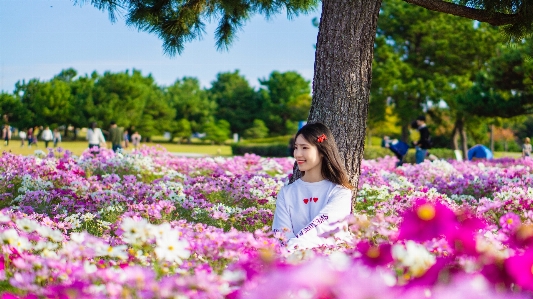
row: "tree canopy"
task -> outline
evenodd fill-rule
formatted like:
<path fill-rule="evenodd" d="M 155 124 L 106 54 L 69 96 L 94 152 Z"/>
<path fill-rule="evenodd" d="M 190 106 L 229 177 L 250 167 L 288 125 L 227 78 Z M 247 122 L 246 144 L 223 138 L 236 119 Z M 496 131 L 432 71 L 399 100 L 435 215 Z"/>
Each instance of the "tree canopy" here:
<path fill-rule="evenodd" d="M 163 42 L 163 50 L 171 56 L 182 52 L 186 43 L 202 37 L 205 31 L 205 24 L 212 20 L 217 21 L 218 25 L 215 31 L 215 44 L 218 49 L 227 49 L 235 40 L 236 34 L 253 15 L 260 14 L 268 18 L 275 14 L 285 11 L 289 18 L 315 10 L 320 1 L 315 0 L 265 0 L 235 1 L 219 0 L 213 1 L 191 0 L 185 1 L 167 0 L 73 0 L 77 3 L 89 3 L 103 11 L 107 11 L 111 21 L 116 21 L 118 15 L 123 15 L 127 24 L 137 28 L 157 35 Z M 533 29 L 533 4 L 526 0 L 402 0 L 407 3 L 437 12 L 441 12 L 487 23 L 496 26 L 502 26 L 503 32 L 509 37 L 520 39 L 530 34 Z M 381 2 L 381 0 L 367 0 L 366 2 Z"/>

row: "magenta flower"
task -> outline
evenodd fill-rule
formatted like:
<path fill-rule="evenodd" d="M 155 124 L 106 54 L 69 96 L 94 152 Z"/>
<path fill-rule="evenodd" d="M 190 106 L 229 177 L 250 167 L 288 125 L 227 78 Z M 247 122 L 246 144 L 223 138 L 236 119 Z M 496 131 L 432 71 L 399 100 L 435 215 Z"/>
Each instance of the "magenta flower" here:
<path fill-rule="evenodd" d="M 533 250 L 528 250 L 522 254 L 513 256 L 509 258 L 505 261 L 505 268 L 509 274 L 509 275 L 517 285 L 526 290 L 533 291 Z"/>
<path fill-rule="evenodd" d="M 384 266 L 392 262 L 393 258 L 391 252 L 391 245 L 387 244 L 373 245 L 365 241 L 366 242 L 361 242 L 357 245 L 357 249 L 361 254 L 360 260 L 366 265 L 371 267 Z"/>
<path fill-rule="evenodd" d="M 521 223 L 520 217 L 514 213 L 510 212 L 501 217 L 499 221 L 500 225 L 501 226 L 503 230 L 511 232 L 515 231 L 520 225 Z"/>
<path fill-rule="evenodd" d="M 476 247 L 476 234 L 479 230 L 484 228 L 486 226 L 484 222 L 480 219 L 474 216 L 468 212 L 463 212 L 457 216 L 459 223 L 458 228 L 455 233 L 450 239 L 450 243 L 454 249 L 457 254 L 464 254 L 477 256 L 478 254 Z"/>
<path fill-rule="evenodd" d="M 454 235 L 458 224 L 455 214 L 446 206 L 439 202 L 435 203 L 427 202 L 426 200 L 418 199 L 411 209 L 404 212 L 402 216 L 403 220 L 400 226 L 398 240 L 412 240 L 422 242 L 443 236 L 448 238 Z"/>

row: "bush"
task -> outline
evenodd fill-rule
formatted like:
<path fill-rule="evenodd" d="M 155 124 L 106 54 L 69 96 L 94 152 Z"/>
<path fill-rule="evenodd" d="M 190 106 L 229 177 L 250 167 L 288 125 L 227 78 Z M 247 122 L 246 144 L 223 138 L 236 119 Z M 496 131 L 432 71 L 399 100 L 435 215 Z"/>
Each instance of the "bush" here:
<path fill-rule="evenodd" d="M 255 154 L 267 157 L 285 157 L 289 156 L 288 147 L 287 143 L 256 144 L 243 143 L 233 143 L 231 146 L 233 155 Z M 395 156 L 389 149 L 376 146 L 365 147 L 364 159 L 369 160 L 381 158 L 388 156 Z M 435 155 L 437 158 L 446 160 L 451 159 L 455 159 L 455 155 L 454 150 L 442 148 L 429 149 L 429 153 Z M 404 160 L 405 163 L 415 163 L 415 149 L 409 149 L 409 150 Z"/>
<path fill-rule="evenodd" d="M 268 136 L 268 129 L 263 121 L 258 119 L 253 120 L 253 125 L 252 127 L 245 130 L 244 135 L 245 138 L 263 138 L 267 136 Z"/>
<path fill-rule="evenodd" d="M 255 154 L 266 157 L 288 157 L 289 155 L 288 144 L 283 143 L 267 144 L 254 144 L 236 143 L 232 143 L 231 146 L 233 155 L 243 155 L 247 153 L 251 154 Z"/>
<path fill-rule="evenodd" d="M 447 160 L 451 159 L 455 160 L 455 155 L 454 150 L 443 148 L 434 148 L 429 150 L 429 154 L 436 156 L 438 159 L 442 159 Z M 404 162 L 407 163 L 414 163 L 416 162 L 415 153 L 415 149 L 410 149 L 405 158 L 404 157 Z"/>
<path fill-rule="evenodd" d="M 381 147 L 379 146 L 365 146 L 364 156 L 364 159 L 369 160 L 380 158 L 387 156 L 394 156 L 394 155 L 390 149 Z"/>
<path fill-rule="evenodd" d="M 205 139 L 208 140 L 212 141 L 218 144 L 222 144 L 223 143 L 228 139 L 231 132 L 230 129 L 230 123 L 225 120 L 220 120 L 215 123 L 212 122 L 207 124 L 206 125 L 204 129 L 206 135 Z"/>
<path fill-rule="evenodd" d="M 249 139 L 245 139 L 240 143 L 251 144 L 272 144 L 277 143 L 275 144 L 280 144 L 282 143 L 287 145 L 287 147 L 290 140 L 293 136 L 291 135 L 283 135 L 285 136 L 281 136 L 262 138 Z"/>

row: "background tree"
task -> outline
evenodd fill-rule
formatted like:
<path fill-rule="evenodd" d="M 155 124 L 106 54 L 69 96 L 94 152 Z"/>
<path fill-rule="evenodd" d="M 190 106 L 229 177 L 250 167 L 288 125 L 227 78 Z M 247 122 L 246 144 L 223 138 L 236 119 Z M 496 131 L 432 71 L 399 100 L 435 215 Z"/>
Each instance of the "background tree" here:
<path fill-rule="evenodd" d="M 269 130 L 263 121 L 258 119 L 253 120 L 253 125 L 252 127 L 245 130 L 244 135 L 245 138 L 264 138 L 268 136 Z"/>
<path fill-rule="evenodd" d="M 10 126 L 19 127 L 24 124 L 24 120 L 27 112 L 18 98 L 11 94 L 6 93 L 2 92 L 0 95 L 0 115 L 3 123 L 9 124 Z"/>
<path fill-rule="evenodd" d="M 78 77 L 74 80 L 70 82 L 71 93 L 70 102 L 72 108 L 68 118 L 67 126 L 65 126 L 63 139 L 68 136 L 68 126 L 71 125 L 74 127 L 74 134 L 73 139 L 76 139 L 76 133 L 78 128 L 88 127 L 89 121 L 91 117 L 90 112 L 94 106 L 93 95 L 93 90 L 95 81 L 98 77 L 98 73 L 94 72 L 89 76 L 87 75 Z"/>
<path fill-rule="evenodd" d="M 532 44 L 531 40 L 523 40 L 525 41 L 512 47 L 500 46 L 498 50 L 500 54 L 492 58 L 489 62 L 486 68 L 482 70 L 478 73 L 474 84 L 465 97 L 461 99 L 462 108 L 472 114 L 485 117 L 501 117 L 508 118 L 520 115 L 529 114 L 533 113 L 533 61 L 530 56 L 533 55 Z"/>
<path fill-rule="evenodd" d="M 227 121 L 222 119 L 222 120 L 208 122 L 204 127 L 204 131 L 206 135 L 205 139 L 213 142 L 217 144 L 221 144 L 225 142 L 229 137 L 231 133 L 230 127 L 230 123 Z"/>
<path fill-rule="evenodd" d="M 260 100 L 255 91 L 249 84 L 247 80 L 237 71 L 217 74 L 216 80 L 212 82 L 212 87 L 208 90 L 209 98 L 217 104 L 217 109 L 215 115 L 216 119 L 221 120 L 225 120 L 229 122 L 231 132 L 236 133 L 243 134 L 245 130 L 253 125 L 253 120 L 256 119 L 262 108 Z"/>
<path fill-rule="evenodd" d="M 375 61 L 387 60 L 383 63 L 386 69 L 398 70 L 396 80 L 388 78 L 385 82 L 388 86 L 384 88 L 400 118 L 402 129 L 402 139 L 406 140 L 408 136 L 408 127 L 418 114 L 427 113 L 432 116 L 430 125 L 438 124 L 440 128 L 445 127 L 448 121 L 456 124 L 451 130 L 434 130 L 433 134 L 437 133 L 446 135 L 435 139 L 452 140 L 455 149 L 461 148 L 466 155 L 467 147 L 467 122 L 471 117 L 457 106 L 457 101 L 473 84 L 476 74 L 493 54 L 498 43 L 497 30 L 489 25 L 450 15 L 431 11 L 397 0 L 388 0 L 383 3 L 378 23 L 377 40 L 378 47 L 375 51 Z M 450 113 L 445 113 L 438 107 L 445 103 Z M 462 141 L 460 147 L 457 140 L 460 136 Z M 381 79 L 372 84 L 382 83 Z M 396 74 L 390 70 L 389 74 Z"/>
<path fill-rule="evenodd" d="M 19 121 L 22 127 L 39 126 L 53 126 L 64 125 L 68 120 L 71 109 L 70 100 L 70 85 L 66 82 L 55 78 L 47 82 L 43 82 L 36 79 L 30 79 L 27 83 L 24 81 L 15 83 L 15 93 L 19 98 L 22 104 L 27 111 L 23 120 Z"/>
<path fill-rule="evenodd" d="M 208 92 L 201 88 L 200 84 L 197 78 L 189 77 L 184 77 L 165 89 L 165 93 L 168 98 L 169 104 L 175 111 L 175 120 L 177 121 L 170 131 L 171 135 L 171 140 L 175 137 L 186 138 L 190 138 L 190 132 L 187 136 L 185 133 L 189 131 L 195 132 L 199 132 L 202 128 L 213 116 L 216 110 L 216 103 L 208 97 Z"/>
<path fill-rule="evenodd" d="M 306 120 L 311 103 L 310 86 L 310 82 L 301 76 L 299 73 L 292 71 L 281 73 L 274 70 L 267 79 L 260 79 L 259 82 L 263 88 L 260 91 L 263 103 L 263 110 L 267 116 L 265 120 L 272 135 L 278 135 L 295 134 L 298 120 Z"/>
<path fill-rule="evenodd" d="M 152 88 L 147 97 L 145 105 L 142 111 L 141 117 L 135 129 L 139 131 L 145 140 L 151 140 L 151 137 L 155 135 L 161 135 L 165 132 L 171 131 L 175 126 L 175 117 L 176 111 L 171 106 L 161 89 L 155 85 L 152 85 Z M 131 135 L 134 132 L 130 132 Z"/>
<path fill-rule="evenodd" d="M 134 70 L 131 73 L 128 71 L 117 73 L 106 72 L 97 78 L 95 82 L 92 94 L 92 103 L 87 103 L 87 109 L 90 116 L 89 121 L 97 121 L 105 129 L 109 126 L 110 122 L 114 120 L 120 126 L 128 127 L 137 126 L 140 119 L 143 114 L 143 110 L 149 98 L 154 91 L 155 83 L 151 75 L 144 77 L 140 71 Z M 140 132 L 142 136 L 145 132 Z"/>

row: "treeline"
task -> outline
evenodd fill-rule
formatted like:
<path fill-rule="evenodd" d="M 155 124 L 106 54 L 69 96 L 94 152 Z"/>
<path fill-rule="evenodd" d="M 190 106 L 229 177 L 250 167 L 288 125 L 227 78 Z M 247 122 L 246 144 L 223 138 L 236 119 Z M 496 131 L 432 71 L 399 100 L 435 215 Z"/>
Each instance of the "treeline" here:
<path fill-rule="evenodd" d="M 533 135 L 528 115 L 533 113 L 533 44 L 529 38 L 511 41 L 503 39 L 499 28 L 483 23 L 427 10 L 407 3 L 401 0 L 386 0 L 381 7 L 375 46 L 369 117 L 367 125 L 368 133 L 375 136 L 389 134 L 406 141 L 410 141 L 410 125 L 417 115 L 426 114 L 435 146 L 463 150 L 477 143 L 492 144 L 499 140 L 505 148 L 516 144 L 520 138 Z"/>
<path fill-rule="evenodd" d="M 188 139 L 195 132 L 205 132 L 207 139 L 216 142 L 224 142 L 233 132 L 248 138 L 258 138 L 295 133 L 297 122 L 306 119 L 311 103 L 310 82 L 296 72 L 272 72 L 267 78 L 259 79 L 260 88 L 254 88 L 238 71 L 219 73 L 209 88 L 202 88 L 198 79 L 191 77 L 178 78 L 172 86 L 159 86 L 151 75 L 143 75 L 139 70 L 126 71 L 117 73 L 107 72 L 79 76 L 75 70 L 71 68 L 62 71 L 47 82 L 35 79 L 16 82 L 14 93 L 0 93 L 0 111 L 3 116 L 3 121 L 17 128 L 26 128 L 36 126 L 66 127 L 83 128 L 95 121 L 103 128 L 107 128 L 111 121 L 116 121 L 118 125 L 127 128 L 135 128 L 142 136 L 154 136 L 169 132 L 172 140 Z"/>

